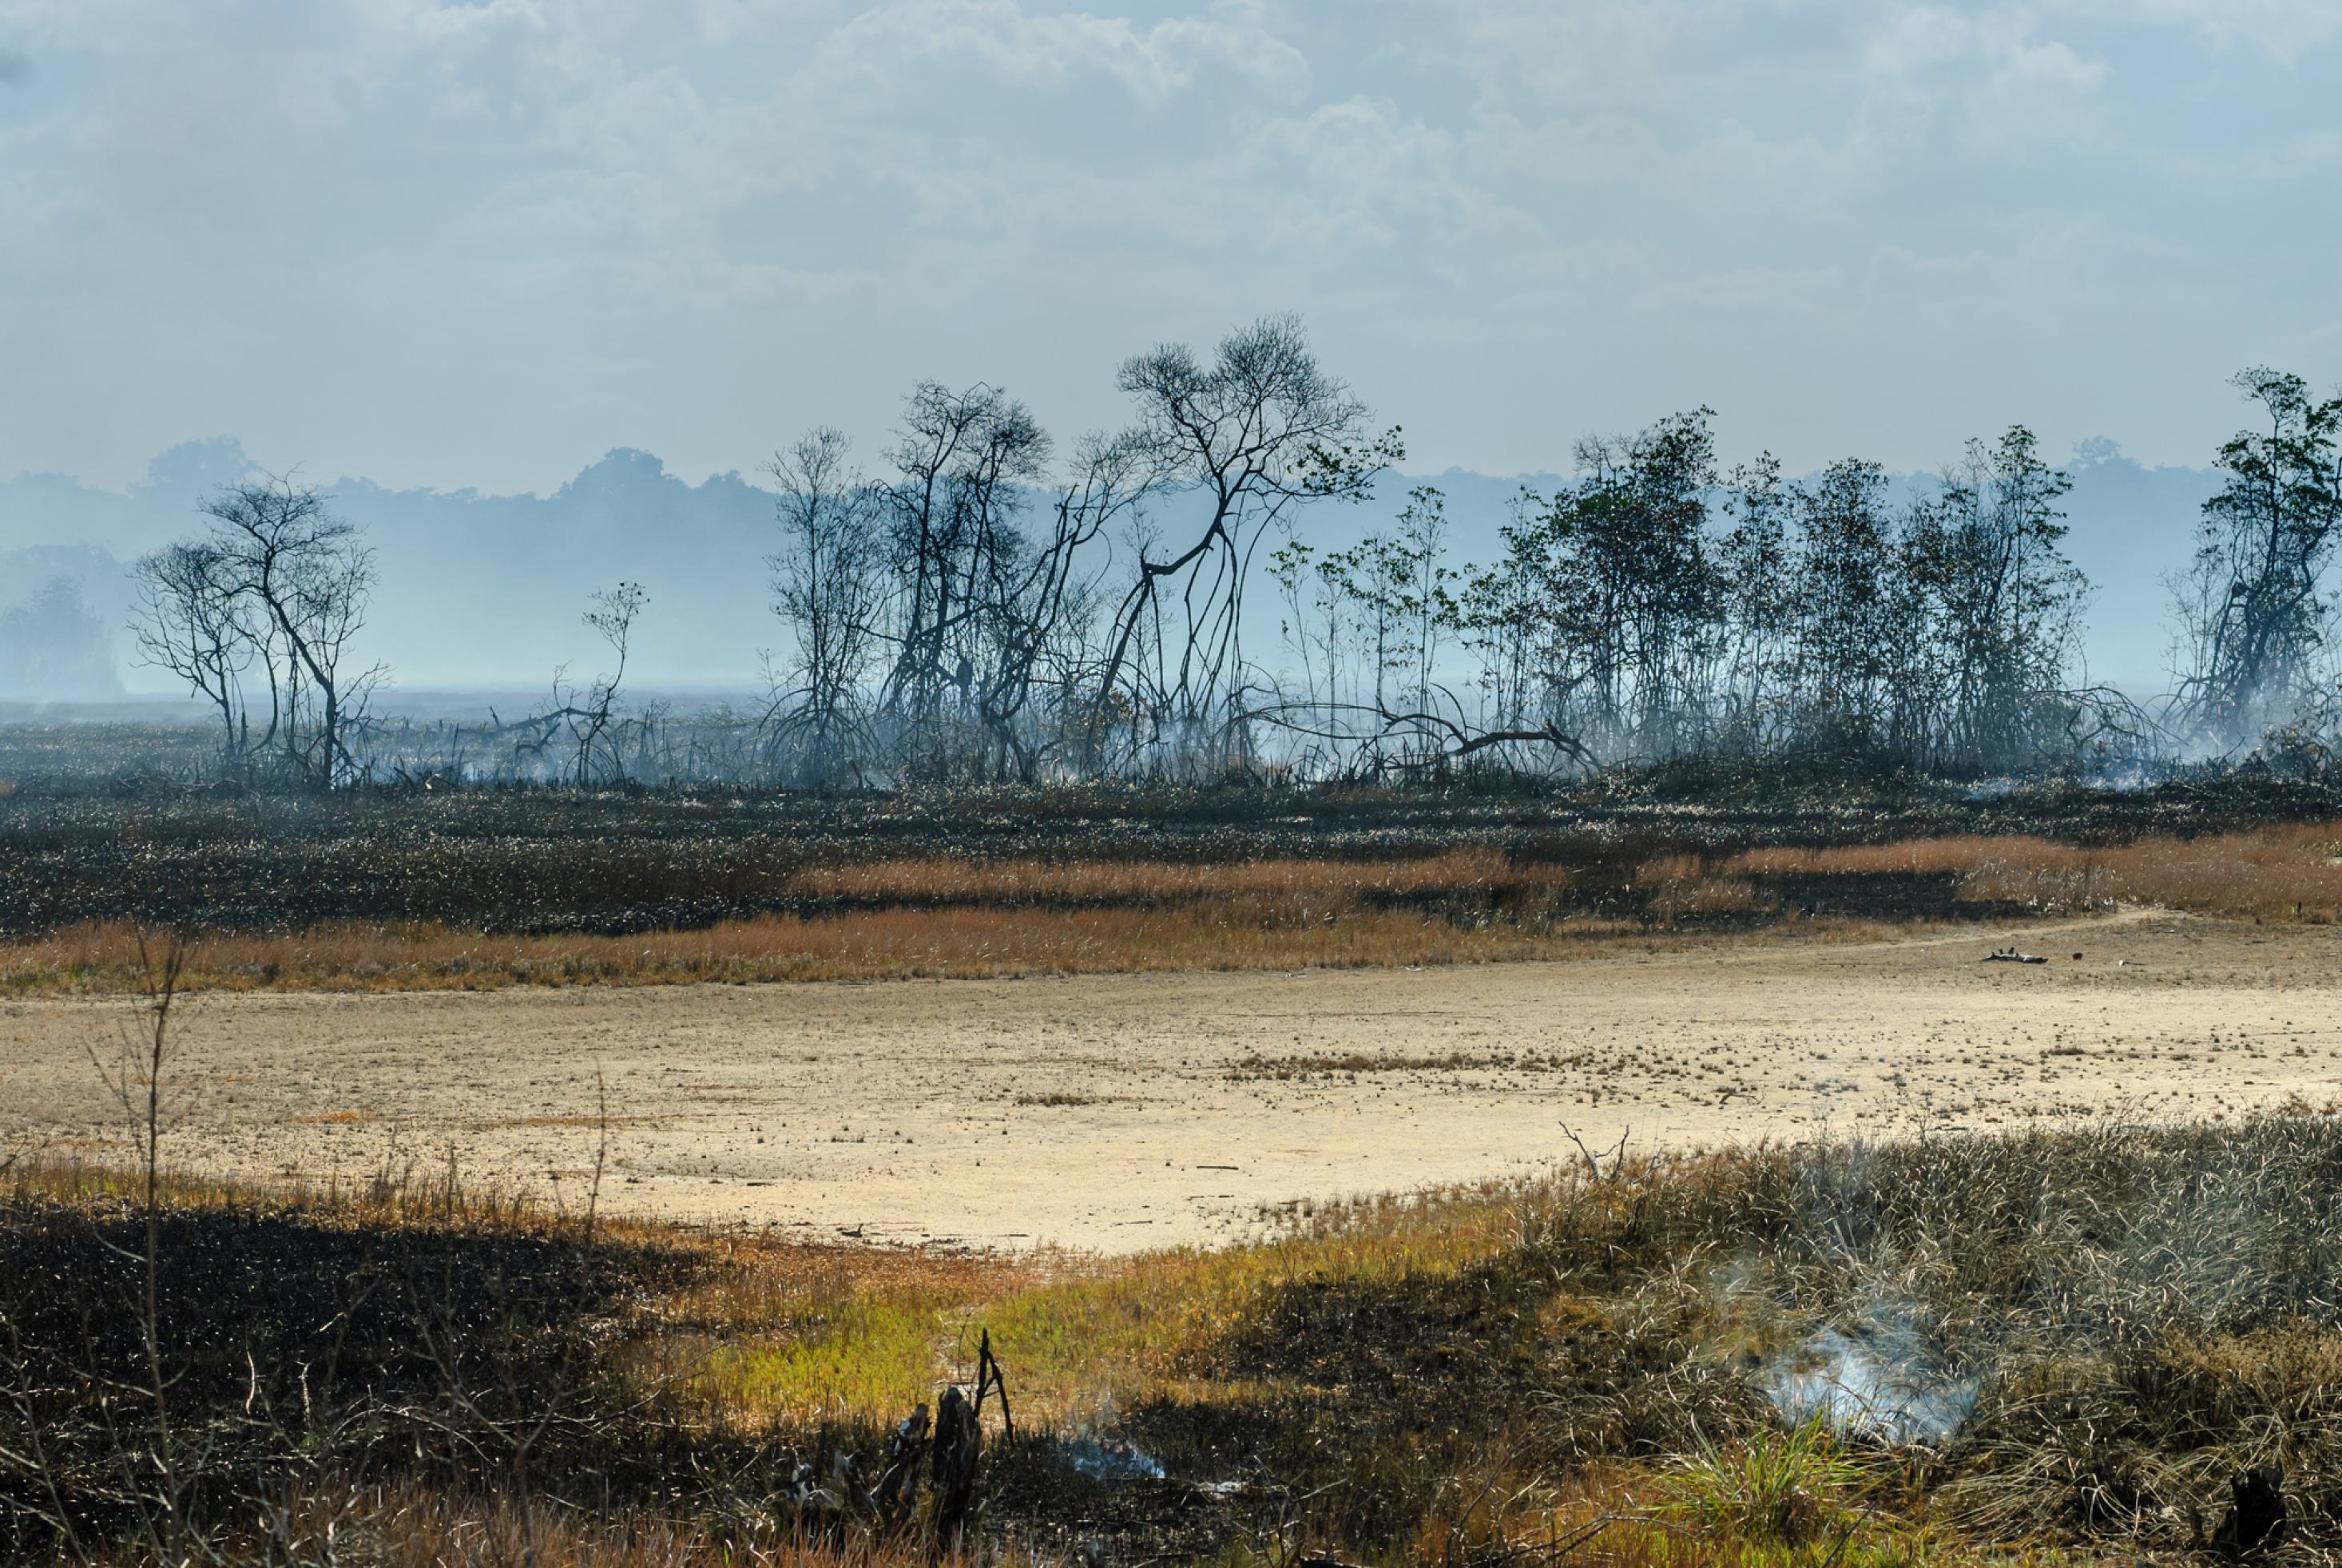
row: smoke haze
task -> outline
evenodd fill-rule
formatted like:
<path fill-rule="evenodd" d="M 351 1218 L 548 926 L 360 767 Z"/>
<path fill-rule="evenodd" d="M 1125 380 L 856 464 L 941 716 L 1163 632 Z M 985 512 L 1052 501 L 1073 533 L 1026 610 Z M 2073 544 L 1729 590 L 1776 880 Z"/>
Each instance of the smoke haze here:
<path fill-rule="evenodd" d="M 555 664 L 590 664 L 597 647 L 578 620 L 588 595 L 624 577 L 647 588 L 636 671 L 646 686 L 703 694 L 746 694 L 759 685 L 759 652 L 783 645 L 764 560 L 778 547 L 774 491 L 734 471 L 690 484 L 648 451 L 612 450 L 547 494 L 385 487 L 362 478 L 340 478 L 325 486 L 376 552 L 382 577 L 363 647 L 393 667 L 397 693 L 542 693 Z M 55 474 L 22 474 L 0 484 L 0 607 L 26 635 L 31 607 L 59 581 L 71 585 L 85 611 L 91 645 L 61 662 L 12 655 L 0 680 L 0 702 L 85 702 L 129 694 L 176 696 L 173 682 L 132 662 L 126 567 L 140 555 L 195 530 L 197 502 L 212 489 L 255 470 L 240 440 L 224 437 L 179 444 L 155 456 L 140 484 L 115 492 Z M 2143 467 L 2101 440 L 2085 444 L 2071 464 L 2068 553 L 2096 585 L 2087 645 L 2092 675 L 2147 692 L 2163 689 L 2168 630 L 2164 577 L 2186 564 L 2201 503 L 2217 483 L 2205 469 Z M 1454 470 L 1431 475 L 1385 474 L 1371 503 L 1308 513 L 1302 536 L 1335 548 L 1390 522 L 1414 484 L 1434 484 L 1447 494 L 1455 561 L 1489 563 L 1500 553 L 1498 532 L 1520 487 L 1550 488 L 1554 475 L 1495 476 Z M 1251 635 L 1264 652 L 1277 632 L 1264 593 Z"/>

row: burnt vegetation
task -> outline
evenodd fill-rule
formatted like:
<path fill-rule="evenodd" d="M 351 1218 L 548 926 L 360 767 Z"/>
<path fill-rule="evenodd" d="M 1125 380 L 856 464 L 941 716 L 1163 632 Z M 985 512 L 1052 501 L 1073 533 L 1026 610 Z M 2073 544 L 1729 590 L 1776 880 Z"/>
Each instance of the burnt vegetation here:
<path fill-rule="evenodd" d="M 2342 1549 L 2342 1350 L 2336 1305 L 2342 1129 L 2308 1105 L 2227 1124 L 1638 1156 L 1622 1144 L 1525 1183 L 1336 1207 L 1267 1244 L 1120 1260 L 873 1252 L 609 1221 L 591 1192 L 550 1211 L 413 1167 L 331 1191 L 232 1186 L 164 1152 L 169 998 L 195 986 L 661 982 L 1179 966 L 1490 961 L 1664 933 L 2086 912 L 2137 902 L 2261 920 L 2342 918 L 2342 806 L 2329 648 L 2342 405 L 2274 371 L 2239 378 L 2262 423 L 2220 449 L 2226 484 L 2177 583 L 2175 691 L 2151 703 L 2091 683 L 2077 653 L 2089 590 L 2061 554 L 2063 476 L 2016 425 L 1912 492 L 1857 459 L 1794 480 L 1768 458 L 1724 471 L 1705 408 L 1577 447 L 1574 480 L 1520 499 L 1494 563 L 1451 560 L 1443 496 L 1418 489 L 1391 529 L 1328 548 L 1299 523 L 1364 497 L 1403 449 L 1282 318 L 1196 352 L 1165 345 L 1122 365 L 1126 424 L 1062 444 L 1001 388 L 919 385 L 871 472 L 827 429 L 777 454 L 768 690 L 753 706 L 688 713 L 632 696 L 628 654 L 656 596 L 629 579 L 585 609 L 606 657 L 529 714 L 461 725 L 385 714 L 364 644 L 373 557 L 325 494 L 285 477 L 217 493 L 199 534 L 141 563 L 140 649 L 207 704 L 203 729 L 14 727 L 0 736 L 0 984 L 15 992 L 136 991 L 152 1033 L 112 1076 L 140 1163 L 129 1172 L 0 1149 L 0 1552 L 75 1562 L 461 1563 L 1035 1563 L 1797 1564 L 2329 1555 Z M 1245 1077 L 1510 1069 L 1512 1059 L 1435 1055 L 1248 1058 Z M 155 925 L 200 938 L 157 957 Z"/>
<path fill-rule="evenodd" d="M 584 616 L 613 665 L 581 686 L 559 669 L 540 711 L 460 725 L 375 712 L 385 671 L 362 656 L 374 556 L 326 494 L 286 476 L 229 485 L 205 503 L 205 530 L 140 562 L 135 637 L 145 662 L 177 676 L 217 721 L 211 742 L 155 759 L 180 773 L 320 791 L 378 782 L 755 784 L 856 790 L 1135 782 L 1179 785 L 1374 781 L 1492 787 L 1579 779 L 1606 769 L 1768 768 L 1944 777 L 2155 775 L 2190 759 L 2319 773 L 2336 738 L 2332 572 L 2342 498 L 2342 406 L 2290 374 L 2255 368 L 2236 378 L 2258 423 L 2223 444 L 2194 559 L 2174 564 L 2172 690 L 2155 696 L 2092 680 L 2080 655 L 2091 588 L 2064 555 L 2066 474 L 2023 424 L 1966 444 L 1939 474 L 1908 484 L 1855 457 L 1794 478 L 1769 454 L 1726 469 L 1706 407 L 1575 445 L 1570 480 L 1516 496 L 1495 560 L 1457 559 L 1441 492 L 1418 486 L 1389 526 L 1367 534 L 1342 519 L 1404 455 L 1404 443 L 1318 361 L 1296 319 L 1273 316 L 1230 332 L 1207 354 L 1166 344 L 1121 365 L 1124 423 L 1063 443 L 1002 387 L 922 383 L 904 401 L 894 438 L 866 470 L 843 433 L 816 428 L 777 453 L 765 692 L 757 702 L 687 711 L 623 694 L 629 637 L 656 596 L 631 580 L 597 596 Z"/>
<path fill-rule="evenodd" d="M 2342 1347 L 2332 1323 L 2341 1148 L 2333 1119 L 2296 1110 L 2220 1126 L 2074 1131 L 1641 1158 L 1622 1148 L 1533 1181 L 1329 1210 L 1280 1240 L 1213 1254 L 1006 1260 L 807 1246 L 741 1234 L 647 1229 L 500 1199 L 443 1173 L 388 1173 L 338 1191 L 265 1192 L 166 1174 L 154 1184 L 36 1158 L 15 1165 L 0 1202 L 0 1523 L 13 1554 L 80 1561 L 445 1563 L 1017 1561 L 1773 1563 L 2002 1561 L 2011 1548 L 2080 1561 L 2322 1553 L 2342 1543 Z M 924 1423 L 896 1428 L 914 1401 L 943 1407 L 958 1445 L 945 1466 Z M 915 1452 L 921 1483 L 886 1479 Z"/>
<path fill-rule="evenodd" d="M 130 984 L 136 927 L 159 922 L 205 936 L 196 984 L 429 984 L 1040 973 L 1093 969 L 1454 962 L 1558 955 L 1584 944 L 1669 933 L 1754 933 L 1819 923 L 1975 921 L 2150 904 L 2239 917 L 2326 921 L 2342 915 L 2342 800 L 2319 783 L 2234 779 L 2124 793 L 2054 787 L 2002 794 L 1800 782 L 1694 811 L 1602 781 L 1569 793 L 1502 797 L 1395 789 L 929 791 L 877 797 L 763 791 L 339 790 L 317 794 L 170 784 L 25 787 L 0 799 L 0 924 L 11 989 L 114 988 Z"/>

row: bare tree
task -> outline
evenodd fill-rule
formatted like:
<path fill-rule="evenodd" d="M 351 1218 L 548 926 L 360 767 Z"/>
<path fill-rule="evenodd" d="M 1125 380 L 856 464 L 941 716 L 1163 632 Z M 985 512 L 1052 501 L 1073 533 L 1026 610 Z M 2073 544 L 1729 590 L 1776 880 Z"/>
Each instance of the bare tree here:
<path fill-rule="evenodd" d="M 136 631 L 145 655 L 180 674 L 197 694 L 219 707 L 232 746 L 255 754 L 274 750 L 291 776 L 322 789 L 359 770 L 349 748 L 349 734 L 364 718 L 368 696 L 385 673 L 382 666 L 352 664 L 353 644 L 363 628 L 375 574 L 373 554 L 320 490 L 279 475 L 225 486 L 201 504 L 211 526 L 204 536 L 153 555 L 141 564 L 142 596 Z M 269 718 L 260 740 L 252 743 L 238 678 L 255 664 L 267 683 Z"/>
<path fill-rule="evenodd" d="M 1303 683 L 1297 694 L 1285 688 L 1281 674 L 1272 684 L 1267 701 L 1255 703 L 1247 714 L 1309 739 L 1316 760 L 1346 769 L 1378 774 L 1393 762 L 1409 769 L 1439 760 L 1469 727 L 1468 714 L 1436 676 L 1443 646 L 1460 620 L 1456 573 L 1445 564 L 1446 524 L 1444 494 L 1433 485 L 1414 486 L 1390 533 L 1371 534 L 1346 549 L 1321 552 L 1305 541 L 1292 538 L 1270 554 L 1269 573 L 1289 611 L 1283 628 L 1287 644 L 1301 656 Z"/>
<path fill-rule="evenodd" d="M 372 551 L 359 543 L 356 527 L 335 514 L 320 490 L 278 476 L 224 488 L 203 504 L 238 593 L 251 604 L 279 653 L 287 700 L 278 731 L 289 765 L 308 784 L 325 788 L 355 764 L 346 748 L 347 731 L 382 673 L 379 665 L 353 671 L 344 666 L 362 626 L 375 574 Z"/>
<path fill-rule="evenodd" d="M 1127 682 L 1132 715 L 1205 724 L 1233 748 L 1246 745 L 1234 717 L 1241 704 L 1241 621 L 1255 551 L 1268 528 L 1310 501 L 1366 497 L 1375 474 L 1400 454 L 1396 433 L 1370 441 L 1366 405 L 1320 367 L 1296 317 L 1278 315 L 1234 331 L 1222 340 L 1208 365 L 1184 345 L 1165 345 L 1125 363 L 1118 383 L 1140 405 L 1135 441 L 1166 484 L 1201 496 L 1207 506 L 1201 525 L 1167 554 L 1141 550 L 1136 578 L 1116 614 L 1096 702 L 1102 714 Z M 1177 592 L 1178 642 L 1146 636 L 1161 618 L 1166 590 Z M 1132 654 L 1148 641 L 1155 642 L 1155 668 L 1135 668 Z"/>
<path fill-rule="evenodd" d="M 1078 444 L 1073 471 L 1053 499 L 1046 534 L 996 560 L 984 595 L 983 659 L 975 688 L 976 714 L 996 758 L 996 771 L 1029 783 L 1037 774 L 1039 754 L 1022 724 L 1047 666 L 1056 666 L 1059 704 L 1067 708 L 1079 697 L 1074 687 L 1086 673 L 1074 649 L 1092 615 L 1094 578 L 1081 565 L 1086 554 L 1118 520 L 1136 514 L 1156 477 L 1144 447 L 1131 437 L 1092 434 Z"/>
<path fill-rule="evenodd" d="M 1050 441 L 1023 404 L 984 383 L 958 394 L 933 382 L 921 384 L 906 401 L 904 424 L 892 457 L 899 477 L 887 490 L 889 565 L 896 582 L 890 633 L 896 654 L 884 684 L 883 701 L 908 746 L 914 770 L 932 772 L 942 766 L 947 728 L 972 716 L 984 608 L 1015 568 L 1025 544 L 1016 521 L 1048 459 Z"/>
<path fill-rule="evenodd" d="M 575 756 L 575 781 L 581 788 L 591 782 L 595 747 L 609 736 L 630 651 L 631 628 L 648 597 L 639 584 L 621 581 L 615 588 L 595 594 L 582 618 L 585 624 L 600 634 L 615 654 L 616 663 L 611 671 L 595 675 L 579 703 L 565 704 Z M 624 774 L 622 760 L 613 757 L 614 771 Z"/>
<path fill-rule="evenodd" d="M 189 1563 L 191 1489 L 187 1453 L 174 1425 L 169 1392 L 175 1378 L 165 1357 L 160 1297 L 164 1271 L 161 1223 L 166 1069 L 176 1062 L 172 1020 L 191 952 L 185 938 L 174 932 L 158 944 L 143 929 L 136 934 L 142 1017 L 125 1025 L 114 1064 L 91 1049 L 90 1061 L 125 1123 L 140 1190 L 144 1243 L 135 1251 L 107 1241 L 101 1243 L 137 1265 L 138 1293 L 132 1310 L 145 1387 L 123 1383 L 120 1392 L 145 1401 L 148 1413 L 145 1430 L 125 1443 L 116 1457 L 125 1472 L 124 1494 L 132 1501 L 140 1533 L 161 1562 Z"/>
<path fill-rule="evenodd" d="M 213 543 L 200 540 L 177 543 L 141 558 L 133 568 L 137 599 L 132 624 L 142 662 L 171 672 L 216 711 L 223 726 L 223 756 L 234 759 L 249 741 L 249 722 L 240 681 L 259 651 L 259 641 L 247 622 L 229 572 L 227 556 Z"/>
<path fill-rule="evenodd" d="M 766 469 L 781 487 L 776 508 L 782 535 L 781 549 L 769 559 L 776 613 L 790 629 L 794 644 L 784 676 L 775 682 L 771 718 L 798 734 L 817 783 L 829 783 L 850 760 L 842 754 L 859 728 L 865 687 L 876 651 L 883 589 L 879 494 L 849 468 L 849 440 L 836 428 L 823 427 L 806 434 L 785 453 L 776 454 Z"/>

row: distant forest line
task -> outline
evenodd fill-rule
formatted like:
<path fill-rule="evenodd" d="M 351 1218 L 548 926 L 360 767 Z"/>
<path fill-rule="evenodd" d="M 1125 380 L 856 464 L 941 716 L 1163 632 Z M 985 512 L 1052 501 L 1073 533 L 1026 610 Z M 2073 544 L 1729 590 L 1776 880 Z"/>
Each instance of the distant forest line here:
<path fill-rule="evenodd" d="M 1304 524 L 1368 500 L 1405 456 L 1403 441 L 1318 362 L 1296 320 L 1274 316 L 1232 332 L 1207 353 L 1166 345 L 1122 365 L 1123 424 L 1060 443 L 1003 389 L 920 384 L 906 399 L 893 444 L 862 454 L 836 429 L 806 432 L 773 458 L 770 548 L 762 561 L 708 561 L 708 573 L 757 573 L 773 608 L 759 699 L 708 713 L 633 698 L 629 662 L 660 602 L 615 554 L 610 582 L 581 607 L 591 670 L 548 648 L 545 700 L 493 724 L 415 725 L 377 712 L 388 669 L 370 654 L 376 543 L 298 476 L 233 478 L 209 491 L 198 531 L 140 559 L 133 624 L 141 659 L 176 676 L 213 716 L 213 771 L 322 787 L 372 778 L 656 782 L 705 777 L 820 787 L 1106 779 L 1452 777 L 1461 770 L 1552 777 L 1621 764 L 1736 757 L 1962 776 L 2145 769 L 2206 755 L 2320 766 L 2336 724 L 2334 544 L 2342 516 L 2342 405 L 2290 373 L 2254 368 L 2235 377 L 2247 423 L 2217 449 L 2191 550 L 2171 560 L 2162 604 L 2175 679 L 2154 699 L 2091 680 L 2082 658 L 2091 585 L 2067 556 L 2064 502 L 2074 482 L 2023 424 L 1973 440 L 1925 485 L 1897 484 L 1878 464 L 1850 458 L 1794 479 L 1770 456 L 1725 468 L 1706 407 L 1575 445 L 1568 478 L 1521 489 L 1486 560 L 1461 559 L 1441 488 L 1419 484 L 1371 530 Z"/>

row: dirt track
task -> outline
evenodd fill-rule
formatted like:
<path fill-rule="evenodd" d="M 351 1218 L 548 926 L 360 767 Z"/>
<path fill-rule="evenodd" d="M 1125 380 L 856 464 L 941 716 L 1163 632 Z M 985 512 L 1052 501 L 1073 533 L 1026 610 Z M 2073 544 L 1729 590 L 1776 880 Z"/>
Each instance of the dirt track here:
<path fill-rule="evenodd" d="M 369 995 L 223 995 L 200 999 L 186 1015 L 173 1144 L 180 1162 L 253 1174 L 367 1173 L 386 1160 L 462 1167 L 581 1193 L 597 1146 L 596 1067 L 608 1089 L 609 1167 L 603 1203 L 633 1212 L 1001 1247 L 1051 1243 L 1117 1250 L 1244 1236 L 1280 1203 L 1518 1173 L 1568 1153 L 1562 1123 L 1600 1145 L 1631 1124 L 1637 1147 L 1931 1127 L 1992 1127 L 2110 1110 L 2140 1118 L 2217 1114 L 2298 1096 L 2319 1105 L 2342 1097 L 2342 937 L 2328 927 L 2238 927 L 2150 913 L 2091 923 L 1857 946 L 1774 940 L 1473 969 Z M 89 1148 L 106 1140 L 107 1108 L 85 1047 L 115 1041 L 127 1013 L 120 1004 L 25 1002 L 0 1007 L 0 1137 Z M 2053 957 L 2039 967 L 1977 962 L 2009 940 Z"/>

